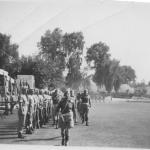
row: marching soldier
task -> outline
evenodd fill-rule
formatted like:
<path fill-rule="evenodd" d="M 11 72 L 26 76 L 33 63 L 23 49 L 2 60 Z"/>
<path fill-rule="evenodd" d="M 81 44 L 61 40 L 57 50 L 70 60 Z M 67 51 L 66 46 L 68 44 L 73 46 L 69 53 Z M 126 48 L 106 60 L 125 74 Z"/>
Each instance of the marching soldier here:
<path fill-rule="evenodd" d="M 72 104 L 70 97 L 69 98 L 69 93 L 70 92 L 66 91 L 63 98 L 62 99 L 59 103 L 57 108 L 56 111 L 58 114 L 60 109 L 61 113 L 59 119 L 59 127 L 61 128 L 62 144 L 63 145 L 67 146 L 69 141 L 69 129 L 74 127 L 74 123 L 73 114 L 75 114 L 75 107 L 73 102 Z"/>
<path fill-rule="evenodd" d="M 88 120 L 89 116 L 88 118 L 89 112 L 89 107 L 91 107 L 91 103 L 90 96 L 88 94 L 88 90 L 86 90 L 88 89 L 84 90 L 84 92 L 81 98 L 81 110 L 82 118 L 82 122 L 83 124 L 85 120 L 86 122 L 86 126 L 90 125 L 89 124 Z"/>
<path fill-rule="evenodd" d="M 49 90 L 47 94 L 48 100 L 48 118 L 49 120 L 52 116 L 52 99 L 50 93 L 50 92 Z"/>
<path fill-rule="evenodd" d="M 56 112 L 56 109 L 60 100 L 60 97 L 58 93 L 58 92 L 57 88 L 54 93 L 52 95 L 53 107 L 52 111 L 53 117 L 53 125 L 56 125 L 56 128 L 59 128 L 57 127 L 58 123 L 58 116 Z"/>
<path fill-rule="evenodd" d="M 40 127 L 42 127 L 43 123 L 43 118 L 44 120 L 43 115 L 43 99 L 44 101 L 43 92 L 41 89 L 39 92 L 39 96 L 38 94 L 39 98 L 39 119 Z"/>
<path fill-rule="evenodd" d="M 43 119 L 44 126 L 48 121 L 48 110 L 47 112 L 48 108 L 48 101 L 47 92 L 45 91 L 43 95 L 43 99 L 44 97 L 43 102 L 43 117 L 44 121 Z"/>
<path fill-rule="evenodd" d="M 21 92 L 21 93 L 18 98 L 19 105 L 18 114 L 18 138 L 23 138 L 23 134 L 22 136 L 24 126 L 25 126 L 26 117 L 28 108 L 28 103 L 26 95 L 27 92 L 26 89 L 22 89 Z"/>
<path fill-rule="evenodd" d="M 40 128 L 40 126 L 39 121 L 40 123 L 39 116 L 39 103 L 40 99 L 38 95 L 39 95 L 39 90 L 37 89 L 35 89 L 35 96 L 34 96 L 36 104 L 34 105 L 36 105 L 35 108 L 36 106 L 35 111 L 36 111 L 35 114 L 35 121 L 36 119 L 35 124 L 36 128 Z"/>
<path fill-rule="evenodd" d="M 71 102 L 74 103 L 75 108 L 75 112 L 73 117 L 75 122 L 76 123 L 77 123 L 76 110 L 76 99 L 74 95 L 74 91 L 72 90 L 70 90 L 70 94 Z"/>
<path fill-rule="evenodd" d="M 34 98 L 33 97 L 34 89 L 29 89 L 28 92 L 28 100 L 29 104 L 28 107 L 27 120 L 26 133 L 31 134 L 32 134 L 33 130 L 34 115 Z"/>
<path fill-rule="evenodd" d="M 76 98 L 77 111 L 80 118 L 81 118 L 81 96 L 82 96 L 81 92 L 78 92 Z"/>

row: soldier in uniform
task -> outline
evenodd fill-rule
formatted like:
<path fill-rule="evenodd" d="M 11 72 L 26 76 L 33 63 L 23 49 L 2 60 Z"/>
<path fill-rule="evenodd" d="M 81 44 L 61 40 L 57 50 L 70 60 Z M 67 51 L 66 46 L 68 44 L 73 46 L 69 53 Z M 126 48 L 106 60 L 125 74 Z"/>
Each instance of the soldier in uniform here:
<path fill-rule="evenodd" d="M 77 123 L 76 110 L 77 106 L 76 108 L 77 104 L 76 106 L 76 99 L 74 95 L 74 91 L 72 90 L 70 90 L 70 96 L 71 100 L 74 104 L 75 108 L 75 112 L 73 117 L 75 122 L 76 123 Z"/>
<path fill-rule="evenodd" d="M 40 127 L 42 127 L 43 123 L 43 118 L 44 120 L 43 115 L 43 99 L 44 101 L 43 92 L 41 89 L 39 92 L 39 96 L 38 94 L 39 98 L 39 119 Z"/>
<path fill-rule="evenodd" d="M 58 114 L 60 110 L 61 114 L 60 112 L 59 123 L 59 127 L 61 128 L 62 144 L 63 145 L 67 146 L 69 141 L 69 129 L 74 127 L 74 123 L 73 114 L 75 114 L 75 108 L 74 103 L 72 103 L 70 98 L 69 93 L 70 92 L 66 91 L 63 98 L 62 99 L 59 103 L 57 108 L 56 111 Z"/>
<path fill-rule="evenodd" d="M 35 89 L 35 95 L 36 105 L 35 112 L 36 110 L 35 114 L 36 124 L 35 123 L 36 127 L 36 128 L 40 128 L 40 124 L 39 115 L 39 103 L 40 99 L 38 95 L 39 95 L 39 90 L 37 89 Z"/>
<path fill-rule="evenodd" d="M 81 94 L 82 96 L 81 92 L 78 92 L 76 96 L 77 110 L 79 116 L 81 119 Z"/>
<path fill-rule="evenodd" d="M 89 124 L 88 120 L 89 108 L 90 106 L 91 108 L 91 103 L 90 96 L 88 94 L 88 90 L 86 90 L 88 89 L 84 90 L 84 92 L 81 98 L 81 112 L 82 118 L 82 122 L 83 124 L 85 120 L 86 122 L 86 126 L 90 125 Z"/>
<path fill-rule="evenodd" d="M 58 125 L 57 127 L 58 123 L 58 116 L 56 112 L 56 109 L 60 100 L 60 97 L 58 93 L 58 92 L 57 88 L 54 93 L 52 95 L 53 107 L 52 111 L 53 117 L 53 125 L 56 125 L 56 128 L 58 128 Z"/>
<path fill-rule="evenodd" d="M 52 116 L 52 99 L 50 93 L 50 91 L 47 92 L 48 102 L 48 118 L 49 120 Z"/>
<path fill-rule="evenodd" d="M 43 99 L 44 97 L 43 102 L 43 120 L 44 126 L 48 121 L 48 102 L 47 91 L 45 91 L 43 95 Z"/>
<path fill-rule="evenodd" d="M 18 98 L 19 105 L 18 114 L 18 138 L 22 138 L 23 137 L 22 132 L 23 134 L 23 129 L 25 125 L 26 118 L 28 107 L 28 103 L 26 95 L 27 92 L 26 89 L 22 89 L 21 92 L 21 93 Z"/>
<path fill-rule="evenodd" d="M 26 133 L 28 134 L 32 134 L 33 130 L 33 125 L 34 119 L 33 121 L 34 117 L 34 98 L 33 97 L 34 89 L 29 89 L 28 92 L 28 98 L 27 96 L 29 104 L 28 107 L 27 120 Z"/>

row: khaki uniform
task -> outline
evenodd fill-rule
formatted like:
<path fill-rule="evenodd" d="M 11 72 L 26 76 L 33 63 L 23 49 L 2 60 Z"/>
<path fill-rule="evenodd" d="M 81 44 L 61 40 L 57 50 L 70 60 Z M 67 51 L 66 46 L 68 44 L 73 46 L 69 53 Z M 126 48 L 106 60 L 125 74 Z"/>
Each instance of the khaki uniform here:
<path fill-rule="evenodd" d="M 39 99 L 39 123 L 41 128 L 43 124 L 43 118 L 44 120 L 43 115 L 43 103 L 44 97 L 42 95 L 38 95 Z"/>
<path fill-rule="evenodd" d="M 27 120 L 27 129 L 30 134 L 32 129 L 33 131 L 33 127 L 34 115 L 34 100 L 33 95 L 28 95 L 28 103 L 29 101 L 28 109 L 28 113 L 27 117 L 28 115 Z"/>
<path fill-rule="evenodd" d="M 88 95 L 83 94 L 81 98 L 81 110 L 82 122 L 83 124 L 85 120 L 86 121 L 86 125 L 88 125 L 88 124 L 89 116 L 88 118 L 89 112 L 89 107 L 91 107 L 91 105 L 90 96 Z"/>
<path fill-rule="evenodd" d="M 75 112 L 73 116 L 75 122 L 77 122 L 77 120 L 76 113 L 77 115 L 76 110 L 76 98 L 73 96 L 71 96 L 70 99 L 73 104 L 74 102 Z"/>
<path fill-rule="evenodd" d="M 23 129 L 25 125 L 26 117 L 28 109 L 28 103 L 26 95 L 22 94 L 18 97 L 19 104 L 18 115 L 18 120 L 19 118 L 18 123 L 18 133 L 22 134 L 23 133 Z"/>
<path fill-rule="evenodd" d="M 39 120 L 39 99 L 38 95 L 34 94 L 36 95 L 33 95 L 34 99 L 34 103 L 35 101 L 34 106 L 34 114 L 35 118 L 34 116 L 35 122 L 35 127 L 38 128 L 40 127 Z"/>
<path fill-rule="evenodd" d="M 74 127 L 74 122 L 73 115 L 75 112 L 75 107 L 73 102 L 70 101 L 72 100 L 65 98 L 63 98 L 59 103 L 57 109 L 57 111 L 58 113 L 60 109 L 61 111 L 61 113 L 59 119 L 59 127 L 61 128 L 62 144 L 63 145 L 67 145 L 67 144 L 69 140 L 69 129 Z"/>
<path fill-rule="evenodd" d="M 44 120 L 43 119 L 45 125 L 48 121 L 48 98 L 46 94 L 44 94 L 43 97 L 44 98 L 43 101 L 43 118 Z"/>
<path fill-rule="evenodd" d="M 53 123 L 54 126 L 55 124 L 57 129 L 58 121 L 58 117 L 56 109 L 57 109 L 58 104 L 60 100 L 60 98 L 59 94 L 54 92 L 52 95 L 53 106 L 52 109 Z"/>

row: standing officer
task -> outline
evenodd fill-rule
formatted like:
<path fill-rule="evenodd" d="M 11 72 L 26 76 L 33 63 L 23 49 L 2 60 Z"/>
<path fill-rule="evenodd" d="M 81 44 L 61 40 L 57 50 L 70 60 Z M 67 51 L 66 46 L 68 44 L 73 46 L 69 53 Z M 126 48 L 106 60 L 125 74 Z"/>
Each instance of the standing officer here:
<path fill-rule="evenodd" d="M 89 107 L 91 107 L 91 102 L 90 97 L 88 93 L 88 92 L 87 88 L 85 91 L 84 89 L 84 92 L 81 98 L 81 112 L 82 118 L 82 122 L 83 124 L 85 120 L 86 122 L 86 126 L 88 126 L 89 125 L 88 120 L 89 116 L 88 118 L 89 112 Z"/>
<path fill-rule="evenodd" d="M 74 123 L 73 114 L 75 114 L 75 108 L 74 103 L 72 103 L 70 98 L 69 93 L 67 90 L 64 94 L 64 96 L 61 101 L 60 101 L 56 110 L 56 111 L 58 114 L 60 109 L 61 113 L 59 119 L 59 127 L 61 128 L 62 144 L 63 145 L 67 146 L 69 141 L 69 129 L 74 127 Z"/>
<path fill-rule="evenodd" d="M 23 137 L 22 132 L 23 134 L 23 129 L 25 125 L 26 118 L 28 107 L 28 103 L 26 95 L 27 93 L 26 89 L 22 89 L 21 92 L 21 93 L 18 98 L 19 105 L 18 114 L 18 138 L 22 138 Z"/>

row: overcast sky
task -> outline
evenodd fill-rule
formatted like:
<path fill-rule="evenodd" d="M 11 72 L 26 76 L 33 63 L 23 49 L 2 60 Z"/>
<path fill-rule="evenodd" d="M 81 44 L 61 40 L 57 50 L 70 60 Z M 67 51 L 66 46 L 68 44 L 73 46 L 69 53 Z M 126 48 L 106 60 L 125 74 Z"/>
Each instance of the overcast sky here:
<path fill-rule="evenodd" d="M 85 39 L 85 48 L 84 53 L 86 53 L 86 47 L 92 46 L 91 44 L 101 41 L 106 43 L 110 48 L 110 52 L 113 58 L 120 60 L 121 65 L 129 65 L 135 69 L 138 81 L 145 80 L 146 82 L 150 80 L 150 66 L 149 68 L 150 61 L 150 57 L 149 53 L 150 49 L 150 3 L 141 3 L 123 1 L 97 0 L 40 0 L 6 0 L 4 1 L 0 0 L 0 32 L 12 35 L 12 41 L 19 44 L 19 54 L 29 55 L 38 51 L 37 46 L 37 42 L 40 41 L 40 36 L 44 34 L 47 29 L 53 30 L 54 28 L 59 27 L 65 32 L 82 31 L 84 35 Z"/>

